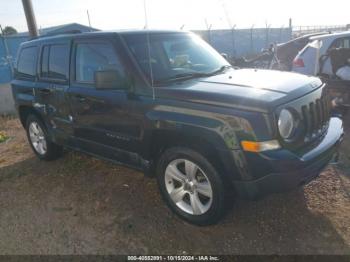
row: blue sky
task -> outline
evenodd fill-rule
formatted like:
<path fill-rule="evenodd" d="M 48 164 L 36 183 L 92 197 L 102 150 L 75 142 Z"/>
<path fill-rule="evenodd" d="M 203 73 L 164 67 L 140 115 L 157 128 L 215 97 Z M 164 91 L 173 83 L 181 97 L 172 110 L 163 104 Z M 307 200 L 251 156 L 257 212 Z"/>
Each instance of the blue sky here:
<path fill-rule="evenodd" d="M 158 28 L 179 29 L 183 24 L 185 29 L 204 29 L 207 23 L 212 25 L 212 29 L 228 28 L 229 24 L 235 25 L 239 28 L 257 27 L 264 27 L 266 23 L 274 27 L 287 26 L 289 17 L 293 18 L 293 25 L 327 25 L 350 24 L 350 0 L 321 1 L 317 0 L 253 0 L 146 0 L 149 28 Z M 144 16 L 144 0 L 32 0 L 39 28 L 74 22 L 88 24 L 86 10 L 89 10 L 92 26 L 104 30 L 139 28 L 143 28 L 145 23 Z M 20 31 L 27 31 L 21 0 L 0 0 L 1 5 L 0 14 L 0 22 L 1 26 L 11 25 Z"/>

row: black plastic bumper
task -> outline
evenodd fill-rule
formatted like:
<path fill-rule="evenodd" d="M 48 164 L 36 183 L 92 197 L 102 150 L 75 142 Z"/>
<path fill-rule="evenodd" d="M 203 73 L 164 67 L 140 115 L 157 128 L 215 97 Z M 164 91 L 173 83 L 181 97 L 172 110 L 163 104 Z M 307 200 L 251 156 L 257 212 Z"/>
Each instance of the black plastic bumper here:
<path fill-rule="evenodd" d="M 298 166 L 296 169 L 295 161 L 293 161 L 293 170 L 286 172 L 276 173 L 272 173 L 253 181 L 235 181 L 234 184 L 235 190 L 239 197 L 250 199 L 256 199 L 272 193 L 284 192 L 305 184 L 317 177 L 320 173 L 337 154 L 338 149 L 343 137 L 342 121 L 338 118 L 331 120 L 328 132 L 319 145 L 309 152 L 298 158 Z"/>

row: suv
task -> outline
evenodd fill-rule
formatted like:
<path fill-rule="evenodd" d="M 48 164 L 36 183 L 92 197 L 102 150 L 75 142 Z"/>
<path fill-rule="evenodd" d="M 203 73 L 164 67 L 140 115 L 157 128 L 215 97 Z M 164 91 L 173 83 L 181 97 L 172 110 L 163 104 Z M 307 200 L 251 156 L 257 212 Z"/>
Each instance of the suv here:
<path fill-rule="evenodd" d="M 316 177 L 332 158 L 343 135 L 342 119 L 330 115 L 330 105 L 324 84 L 317 78 L 286 72 L 232 68 L 225 59 L 200 38 L 189 32 L 140 30 L 134 31 L 88 33 L 41 38 L 23 43 L 19 51 L 12 88 L 20 120 L 27 132 L 28 139 L 33 150 L 40 159 L 51 160 L 61 156 L 63 147 L 80 151 L 143 171 L 147 176 L 156 176 L 163 199 L 175 213 L 189 222 L 200 225 L 215 223 L 228 209 L 226 205 L 237 196 L 256 199 L 268 193 L 284 191 L 306 183 Z"/>

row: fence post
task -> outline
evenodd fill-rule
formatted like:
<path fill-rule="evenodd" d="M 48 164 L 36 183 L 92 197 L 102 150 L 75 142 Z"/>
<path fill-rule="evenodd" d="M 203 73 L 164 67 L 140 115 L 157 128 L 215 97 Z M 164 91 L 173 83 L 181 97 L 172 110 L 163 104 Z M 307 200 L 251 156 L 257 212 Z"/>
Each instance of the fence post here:
<path fill-rule="evenodd" d="M 266 49 L 269 45 L 269 32 L 270 26 L 267 25 L 266 28 L 266 37 L 265 42 L 266 40 L 266 47 L 265 45 Z"/>
<path fill-rule="evenodd" d="M 253 41 L 253 31 L 254 25 L 252 25 L 252 27 L 250 29 L 250 46 L 251 54 L 255 53 L 254 52 Z"/>
<path fill-rule="evenodd" d="M 237 56 L 236 55 L 236 51 L 235 40 L 235 29 L 233 26 L 231 29 L 232 39 L 233 53 L 233 57 Z"/>
<path fill-rule="evenodd" d="M 5 50 L 5 57 L 6 61 L 8 64 L 10 68 L 11 72 L 11 79 L 13 76 L 14 71 L 12 63 L 10 56 L 11 57 L 8 46 L 5 34 L 4 33 L 1 25 L 0 24 L 1 37 Z"/>

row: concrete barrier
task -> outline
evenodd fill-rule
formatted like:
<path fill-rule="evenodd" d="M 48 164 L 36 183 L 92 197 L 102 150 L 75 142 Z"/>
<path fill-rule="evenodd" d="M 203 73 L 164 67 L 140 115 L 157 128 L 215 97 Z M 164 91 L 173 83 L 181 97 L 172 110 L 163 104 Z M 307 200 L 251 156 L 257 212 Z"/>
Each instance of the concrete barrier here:
<path fill-rule="evenodd" d="M 5 84 L 0 84 L 0 114 L 12 114 L 16 113 L 14 105 L 14 101 L 13 99 L 11 87 L 9 82 Z"/>

